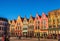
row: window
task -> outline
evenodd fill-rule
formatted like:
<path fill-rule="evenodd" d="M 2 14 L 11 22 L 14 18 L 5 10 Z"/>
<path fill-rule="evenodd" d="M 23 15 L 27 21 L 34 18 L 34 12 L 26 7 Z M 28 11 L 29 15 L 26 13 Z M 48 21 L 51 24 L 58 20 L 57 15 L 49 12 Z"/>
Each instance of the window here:
<path fill-rule="evenodd" d="M 17 23 L 18 26 L 20 26 L 20 23 Z"/>
<path fill-rule="evenodd" d="M 51 19 L 47 20 L 50 22 L 51 22 Z"/>
<path fill-rule="evenodd" d="M 46 29 L 46 26 L 44 26 L 44 29 Z"/>
<path fill-rule="evenodd" d="M 17 36 L 17 33 L 16 34 Z"/>
<path fill-rule="evenodd" d="M 30 31 L 31 30 L 35 29 L 34 28 L 33 24 L 32 26 L 29 26 Z"/>
<path fill-rule="evenodd" d="M 7 24 L 3 24 L 6 26 L 7 26 Z"/>
<path fill-rule="evenodd" d="M 34 26 L 31 26 L 31 29 L 34 29 Z"/>
<path fill-rule="evenodd" d="M 56 28 L 55 24 L 54 26 L 53 24 L 53 28 Z"/>
<path fill-rule="evenodd" d="M 38 37 L 40 37 L 40 33 L 38 31 L 37 36 Z"/>
<path fill-rule="evenodd" d="M 36 28 L 37 30 L 37 25 Z"/>
<path fill-rule="evenodd" d="M 36 19 L 38 20 L 38 16 Z"/>
<path fill-rule="evenodd" d="M 55 24 L 55 18 L 53 21 L 53 24 Z"/>
<path fill-rule="evenodd" d="M 23 30 L 27 30 L 27 28 L 23 28 Z"/>
<path fill-rule="evenodd" d="M 19 26 L 18 29 L 19 31 Z"/>
<path fill-rule="evenodd" d="M 41 29 L 43 29 L 43 26 L 41 26 Z"/>
<path fill-rule="evenodd" d="M 8 25 L 5 21 L 3 24 L 3 25 L 7 26 Z"/>
<path fill-rule="evenodd" d="M 37 19 L 36 24 L 39 24 L 41 22 L 38 20 Z"/>
<path fill-rule="evenodd" d="M 60 25 L 58 25 L 58 28 L 60 28 Z"/>
<path fill-rule="evenodd" d="M 42 26 L 41 29 L 46 29 L 46 26 Z"/>
<path fill-rule="evenodd" d="M 8 27 L 4 27 L 4 31 L 8 30 L 6 28 Z M 1 28 L 2 30 L 2 27 Z"/>
<path fill-rule="evenodd" d="M 30 22 L 31 24 L 31 21 Z"/>
<path fill-rule="evenodd" d="M 36 29 L 40 29 L 39 25 L 38 28 L 36 25 Z"/>
<path fill-rule="evenodd" d="M 59 19 L 57 19 L 57 20 L 59 24 Z"/>
<path fill-rule="evenodd" d="M 46 29 L 46 25 L 45 27 L 46 21 L 44 19 L 42 22 L 42 29 Z"/>
<path fill-rule="evenodd" d="M 17 26 L 16 29 L 17 31 Z"/>
<path fill-rule="evenodd" d="M 49 28 L 52 28 L 52 26 L 49 26 Z"/>
<path fill-rule="evenodd" d="M 11 27 L 14 27 L 16 25 L 11 25 Z"/>
<path fill-rule="evenodd" d="M 38 29 L 41 29 L 39 27 L 38 25 Z"/>
<path fill-rule="evenodd" d="M 4 31 L 4 26 L 3 29 Z M 8 28 L 7 27 L 7 29 L 8 29 Z"/>
<path fill-rule="evenodd" d="M 23 21 L 26 22 L 26 20 Z"/>
<path fill-rule="evenodd" d="M 12 28 L 11 32 L 14 33 L 14 28 Z"/>
<path fill-rule="evenodd" d="M 27 21 L 25 19 L 23 22 L 24 26 L 25 25 Z"/>
<path fill-rule="evenodd" d="M 5 28 L 6 27 L 2 27 L 3 32 Z M 5 32 L 7 30 L 6 28 Z"/>
<path fill-rule="evenodd" d="M 3 25 L 2 21 L 1 23 L 0 21 L 0 25 Z"/>
<path fill-rule="evenodd" d="M 1 26 L 0 29 L 1 31 Z"/>
<path fill-rule="evenodd" d="M 17 26 L 16 29 L 21 30 L 21 27 L 19 26 Z"/>
<path fill-rule="evenodd" d="M 38 20 L 38 25 L 40 23 Z"/>
<path fill-rule="evenodd" d="M 60 23 L 60 19 L 57 19 L 58 23 Z"/>
<path fill-rule="evenodd" d="M 3 31 L 3 26 L 2 29 Z"/>
<path fill-rule="evenodd" d="M 47 21 L 43 20 L 43 24 L 47 23 L 45 22 Z"/>
<path fill-rule="evenodd" d="M 31 26 L 29 26 L 29 29 L 31 29 Z"/>
<path fill-rule="evenodd" d="M 21 26 L 20 29 L 21 31 Z"/>

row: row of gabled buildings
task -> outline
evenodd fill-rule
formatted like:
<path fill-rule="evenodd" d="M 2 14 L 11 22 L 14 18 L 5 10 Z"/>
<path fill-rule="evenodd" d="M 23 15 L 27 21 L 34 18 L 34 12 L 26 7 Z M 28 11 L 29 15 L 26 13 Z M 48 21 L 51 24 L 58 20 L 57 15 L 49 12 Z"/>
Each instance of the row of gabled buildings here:
<path fill-rule="evenodd" d="M 60 34 L 60 8 L 59 10 L 55 10 L 48 13 L 48 15 L 47 15 L 43 13 L 42 12 L 42 16 L 41 16 L 37 14 L 36 13 L 36 17 L 32 17 L 32 16 L 31 14 L 29 19 L 25 18 L 27 17 L 21 18 L 19 15 L 17 19 L 18 20 L 14 20 L 10 21 L 9 19 L 10 29 L 10 33 L 13 37 L 13 35 L 18 36 L 34 36 L 32 37 L 37 36 L 43 36 L 44 37 L 48 35 L 49 34 Z"/>
<path fill-rule="evenodd" d="M 32 36 L 30 35 L 35 36 L 37 36 L 39 32 L 40 35 L 44 34 L 48 34 L 48 29 L 47 31 L 48 27 L 48 16 L 43 13 L 42 12 L 42 16 L 40 16 L 37 14 L 36 13 L 36 17 L 32 17 L 32 16 L 31 14 L 29 19 L 25 18 L 27 17 L 21 18 L 22 17 L 18 16 L 17 20 L 15 20 L 9 21 L 10 27 L 10 33 L 17 36 L 19 35 L 23 36 L 27 35 L 28 36 Z M 44 33 L 43 34 L 43 32 L 44 32 Z"/>

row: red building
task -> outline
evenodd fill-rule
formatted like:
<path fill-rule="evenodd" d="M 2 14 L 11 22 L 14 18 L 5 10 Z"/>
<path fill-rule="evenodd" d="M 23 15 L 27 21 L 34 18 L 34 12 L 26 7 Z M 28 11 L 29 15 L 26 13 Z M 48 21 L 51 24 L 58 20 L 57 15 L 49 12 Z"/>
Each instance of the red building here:
<path fill-rule="evenodd" d="M 42 13 L 41 20 L 40 24 L 41 23 L 40 31 L 40 35 L 44 37 L 48 34 L 48 16 L 46 14 Z"/>
<path fill-rule="evenodd" d="M 41 21 L 41 15 L 40 17 L 37 13 L 34 21 L 34 36 L 36 37 L 40 36 L 40 31 L 41 25 L 40 27 Z"/>

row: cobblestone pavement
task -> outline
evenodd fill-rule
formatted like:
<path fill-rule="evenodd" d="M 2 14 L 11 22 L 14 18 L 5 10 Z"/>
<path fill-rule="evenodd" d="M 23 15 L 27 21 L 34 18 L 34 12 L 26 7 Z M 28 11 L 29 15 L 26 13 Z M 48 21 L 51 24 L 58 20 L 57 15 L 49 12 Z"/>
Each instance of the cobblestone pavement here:
<path fill-rule="evenodd" d="M 10 41 L 38 41 L 38 38 L 23 38 L 19 39 L 16 37 L 12 37 L 11 36 Z M 57 41 L 59 40 L 53 39 L 40 39 L 40 41 Z M 0 41 L 1 41 L 1 37 L 0 36 Z"/>
<path fill-rule="evenodd" d="M 10 38 L 10 41 L 38 41 L 38 38 L 20 38 L 22 39 L 14 38 Z M 59 41 L 56 39 L 40 39 L 40 41 Z"/>

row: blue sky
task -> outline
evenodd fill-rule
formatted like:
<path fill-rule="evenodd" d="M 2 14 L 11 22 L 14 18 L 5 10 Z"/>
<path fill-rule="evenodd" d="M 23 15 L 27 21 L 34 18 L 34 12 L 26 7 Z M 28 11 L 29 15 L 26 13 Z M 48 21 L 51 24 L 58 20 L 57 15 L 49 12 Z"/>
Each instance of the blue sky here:
<path fill-rule="evenodd" d="M 31 13 L 33 17 L 35 17 L 37 12 L 38 12 L 39 16 L 40 14 L 41 16 L 43 11 L 45 14 L 48 14 L 48 12 L 53 10 L 60 9 L 60 0 L 0 0 L 0 17 L 4 17 L 9 19 L 10 20 L 17 19 L 18 15 L 20 15 L 22 17 L 27 16 L 25 17 L 29 18 Z"/>

